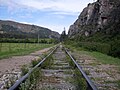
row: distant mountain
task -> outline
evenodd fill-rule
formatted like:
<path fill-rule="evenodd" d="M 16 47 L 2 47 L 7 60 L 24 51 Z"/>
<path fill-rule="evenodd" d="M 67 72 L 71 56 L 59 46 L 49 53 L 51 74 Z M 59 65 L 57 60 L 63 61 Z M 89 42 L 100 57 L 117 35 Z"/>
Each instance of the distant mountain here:
<path fill-rule="evenodd" d="M 50 29 L 35 25 L 32 25 L 20 23 L 12 21 L 10 21 L 0 20 L 0 37 L 3 38 L 37 38 L 39 34 L 40 39 L 41 38 L 52 38 L 59 39 L 60 38 L 60 34 L 58 32 L 52 31 Z"/>

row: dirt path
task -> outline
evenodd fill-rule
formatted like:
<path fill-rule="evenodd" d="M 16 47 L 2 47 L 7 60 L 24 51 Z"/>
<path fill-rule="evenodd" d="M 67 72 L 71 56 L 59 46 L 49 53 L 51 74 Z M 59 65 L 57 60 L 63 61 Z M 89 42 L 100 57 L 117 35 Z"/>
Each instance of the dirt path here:
<path fill-rule="evenodd" d="M 37 59 L 41 56 L 42 56 L 42 54 L 46 52 L 51 48 L 45 48 L 47 49 L 40 50 L 30 54 L 31 55 L 19 56 L 14 56 L 10 58 L 6 59 L 4 59 L 0 60 L 0 87 L 2 87 L 2 85 L 5 81 L 6 83 L 6 81 L 10 75 L 11 74 L 15 74 L 19 75 L 19 74 L 21 71 L 21 67 L 24 65 L 28 65 L 32 62 L 30 61 Z M 18 75 L 17 77 L 19 77 Z"/>

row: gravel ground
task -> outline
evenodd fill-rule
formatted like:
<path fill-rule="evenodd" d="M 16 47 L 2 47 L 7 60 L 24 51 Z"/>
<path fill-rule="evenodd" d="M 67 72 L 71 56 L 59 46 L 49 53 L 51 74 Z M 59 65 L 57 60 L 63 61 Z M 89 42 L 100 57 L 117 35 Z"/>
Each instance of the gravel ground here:
<path fill-rule="evenodd" d="M 68 80 L 72 80 L 73 78 L 73 70 L 69 65 L 68 61 L 67 61 L 65 52 L 63 50 L 62 52 L 62 47 L 59 47 L 53 55 L 53 64 L 50 68 L 42 69 L 42 73 L 43 73 L 42 79 L 39 84 L 39 89 L 35 89 L 38 90 L 76 90 L 75 86 L 72 84 L 74 83 L 72 83 Z M 65 72 L 69 72 L 70 73 L 65 73 Z"/>
<path fill-rule="evenodd" d="M 79 64 L 83 67 L 82 68 L 91 79 L 95 84 L 97 86 L 98 90 L 120 90 L 118 82 L 120 81 L 120 74 L 119 67 L 114 65 L 104 64 L 103 64 L 99 62 L 94 58 L 88 55 L 81 54 L 76 52 L 71 52 L 71 53 Z"/>
<path fill-rule="evenodd" d="M 37 59 L 41 56 L 42 56 L 42 54 L 46 52 L 51 48 L 45 48 L 47 49 L 40 50 L 35 52 L 28 55 L 22 56 L 14 56 L 10 58 L 0 60 L 0 84 L 0 90 L 6 90 L 6 89 L 1 89 L 2 88 L 3 88 L 3 87 L 6 81 L 7 82 L 10 76 L 10 78 L 15 77 L 13 78 L 17 77 L 16 78 L 20 77 L 21 69 L 22 66 L 25 65 L 29 65 L 30 64 L 32 60 L 36 60 Z"/>
<path fill-rule="evenodd" d="M 106 64 L 103 64 L 99 62 L 94 58 L 90 56 L 78 53 L 79 52 L 71 52 L 71 53 L 79 64 L 83 67 L 82 68 L 95 84 L 97 86 L 98 90 L 120 90 L 120 89 L 118 86 L 118 81 L 120 81 L 120 72 L 118 66 Z M 66 82 L 66 77 L 73 77 L 72 74 L 72 69 L 68 66 L 69 64 L 64 61 L 66 56 L 65 55 L 65 54 L 60 47 L 53 56 L 54 56 L 54 60 L 55 58 L 54 64 L 51 68 L 47 69 L 42 69 L 43 75 L 44 73 L 44 79 L 38 84 L 43 86 L 38 86 L 41 88 L 47 88 L 47 90 L 50 86 L 52 88 L 50 89 L 65 90 L 71 89 L 69 90 L 75 90 L 75 86 L 68 82 Z M 50 48 L 47 48 L 42 50 L 29 54 L 31 55 L 19 56 L 15 56 L 11 58 L 5 59 L 0 60 L 0 90 L 8 90 L 3 87 L 5 82 L 7 82 L 7 80 L 10 80 L 9 77 L 13 79 L 13 81 L 19 77 L 21 72 L 20 70 L 23 65 L 29 65 L 31 61 L 39 58 L 45 52 L 49 51 Z M 70 71 L 71 69 L 71 73 L 69 74 L 67 74 L 63 73 L 68 71 L 66 70 Z"/>

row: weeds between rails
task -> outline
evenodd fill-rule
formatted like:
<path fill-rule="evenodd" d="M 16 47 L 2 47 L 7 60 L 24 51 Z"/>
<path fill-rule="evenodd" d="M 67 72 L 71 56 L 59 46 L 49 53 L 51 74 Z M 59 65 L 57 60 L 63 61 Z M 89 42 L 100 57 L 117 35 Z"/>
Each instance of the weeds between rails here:
<path fill-rule="evenodd" d="M 29 76 L 26 80 L 26 81 L 20 84 L 19 90 L 38 90 L 39 89 L 40 81 L 42 81 L 42 76 L 43 76 L 41 72 L 41 68 L 45 69 L 46 68 L 51 68 L 51 67 L 53 64 L 53 58 L 51 54 L 47 59 L 47 60 L 44 61 L 42 65 L 34 70 Z M 71 59 L 67 54 L 66 56 L 67 61 L 68 59 L 69 65 L 72 67 L 73 71 L 74 76 L 73 74 L 74 80 L 71 82 L 76 86 L 76 90 L 86 90 L 87 88 L 87 83 L 85 79 L 85 77 L 84 79 L 81 73 L 78 69 L 79 68 L 75 67 L 75 65 Z M 31 64 L 33 64 L 33 67 L 36 62 L 35 62 Z"/>
<path fill-rule="evenodd" d="M 66 57 L 67 61 L 68 59 L 69 64 L 73 69 L 74 76 L 74 80 L 72 81 L 75 86 L 76 86 L 76 90 L 87 90 L 87 83 L 85 79 L 86 78 L 83 78 L 82 74 L 80 72 L 77 67 L 76 67 L 74 63 L 68 55 Z"/>

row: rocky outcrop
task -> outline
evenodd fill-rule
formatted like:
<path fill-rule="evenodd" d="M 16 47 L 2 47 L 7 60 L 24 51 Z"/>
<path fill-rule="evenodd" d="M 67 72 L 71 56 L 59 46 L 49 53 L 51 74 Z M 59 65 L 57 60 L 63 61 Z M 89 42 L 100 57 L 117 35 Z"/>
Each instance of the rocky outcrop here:
<path fill-rule="evenodd" d="M 120 4 L 120 0 L 99 0 L 96 2 L 88 4 L 89 5 L 85 8 L 83 10 L 76 21 L 75 21 L 73 25 L 71 25 L 69 29 L 68 36 L 69 38 L 73 38 L 77 35 L 82 36 L 82 35 L 87 36 L 93 35 L 95 33 L 101 30 L 109 23 L 114 19 L 115 22 L 117 19 L 116 17 L 116 19 L 111 16 L 113 16 L 112 14 L 114 13 L 112 13 Z"/>
<path fill-rule="evenodd" d="M 60 34 L 58 32 L 52 31 L 50 29 L 34 25 L 25 24 L 12 21 L 8 21 L 0 20 L 0 33 L 2 37 L 2 35 L 5 36 L 6 34 L 7 38 L 9 36 L 13 37 L 11 36 L 19 38 L 18 37 L 19 35 L 20 38 L 24 37 L 33 38 L 37 38 L 37 37 L 39 33 L 39 37 L 42 38 L 55 38 L 59 39 L 60 38 Z"/>

